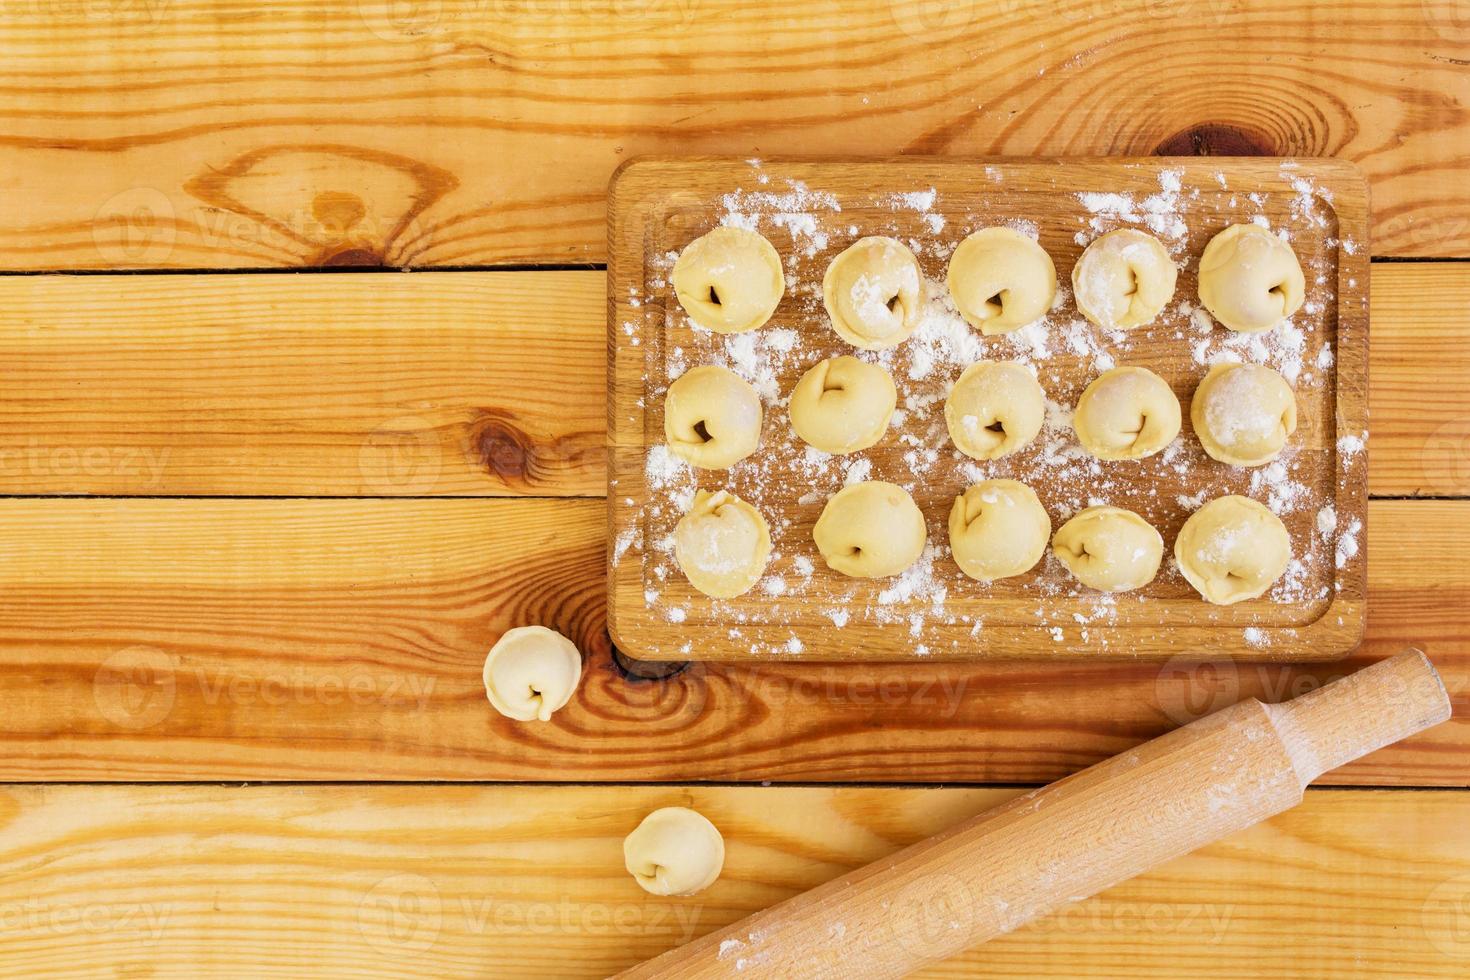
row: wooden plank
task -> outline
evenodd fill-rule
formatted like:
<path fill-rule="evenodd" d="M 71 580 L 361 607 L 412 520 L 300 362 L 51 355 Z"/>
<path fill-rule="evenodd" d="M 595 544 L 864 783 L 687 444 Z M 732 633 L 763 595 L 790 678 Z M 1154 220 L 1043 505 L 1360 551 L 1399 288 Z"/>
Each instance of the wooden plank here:
<path fill-rule="evenodd" d="M 409 275 L 16 277 L 0 280 L 0 351 L 10 379 L 0 416 L 0 489 L 7 493 L 401 495 L 603 494 L 605 487 L 603 298 L 600 274 L 546 272 Z"/>
<path fill-rule="evenodd" d="M 0 494 L 359 495 L 602 494 L 605 487 L 605 302 L 602 272 L 312 276 L 270 275 L 66 277 L 0 277 L 0 353 L 7 368 L 6 397 L 0 400 Z M 1470 349 L 1461 311 L 1470 305 L 1470 267 L 1454 264 L 1379 264 L 1373 267 L 1370 393 L 1370 492 L 1382 495 L 1470 495 L 1470 393 L 1460 381 L 1470 370 Z"/>
<path fill-rule="evenodd" d="M 640 153 L 1058 155 L 1243 154 L 1336 155 L 1362 163 L 1372 179 L 1378 255 L 1470 255 L 1465 171 L 1470 129 L 1459 108 L 1470 94 L 1461 62 L 1470 27 L 1450 0 L 1203 0 L 1186 4 L 1036 0 L 995 5 L 904 0 L 797 5 L 739 0 L 486 3 L 482 0 L 247 7 L 230 0 L 142 0 L 107 4 L 15 4 L 0 35 L 5 113 L 0 124 L 0 267 L 16 269 L 222 268 L 349 264 L 429 265 L 601 260 L 604 250 L 603 205 L 606 180 L 619 162 Z M 1153 93 L 1140 113 L 1138 92 Z"/>
<path fill-rule="evenodd" d="M 1470 377 L 1470 330 L 1464 317 L 1470 297 L 1460 298 L 1462 291 L 1470 291 L 1470 268 L 1454 265 L 1418 264 L 1399 266 L 1378 265 L 1373 268 L 1370 352 L 1370 494 L 1391 495 L 1470 496 L 1470 393 L 1464 380 Z"/>
<path fill-rule="evenodd" d="M 691 648 L 716 661 L 786 659 L 794 647 L 808 660 L 1092 659 L 1118 650 L 1159 660 L 1183 653 L 1276 661 L 1338 660 L 1357 646 L 1364 632 L 1364 567 L 1356 548 L 1367 496 L 1368 260 L 1360 247 L 1366 233 L 1365 187 L 1357 170 L 1338 161 L 1042 160 L 968 166 L 937 159 L 799 161 L 678 158 L 637 161 L 621 170 L 610 194 L 609 345 L 610 575 L 609 627 L 619 649 L 645 660 L 685 660 Z M 1293 543 L 1293 569 L 1261 598 L 1223 607 L 1210 605 L 1171 565 L 1133 592 L 1103 597 L 1050 558 L 1019 575 L 978 586 L 947 557 L 918 559 L 901 575 L 863 581 L 830 570 L 812 542 L 813 527 L 856 466 L 865 479 L 897 483 L 922 513 L 931 546 L 948 547 L 947 522 L 956 496 L 983 477 L 1016 479 L 1036 492 L 1054 528 L 1094 501 L 1127 506 L 1171 543 L 1202 501 L 1236 493 L 1288 501 L 1274 507 Z M 983 466 L 958 451 L 942 424 L 945 400 L 964 370 L 982 356 L 1030 366 L 1046 398 L 1072 407 L 1103 370 L 1125 362 L 1157 372 L 1188 415 L 1207 361 L 1244 358 L 1282 372 L 1294 384 L 1297 428 L 1279 459 L 1296 489 L 1287 496 L 1256 473 L 1210 460 L 1188 421 L 1169 450 L 1144 460 L 1074 466 L 1062 457 L 1078 446 L 1070 421 L 1045 425 L 1028 446 Z M 1067 293 L 1036 328 L 966 344 L 980 335 L 940 298 L 954 247 L 979 227 L 1022 225 L 1034 229 L 1062 284 L 1071 282 L 1084 246 L 1104 230 L 1156 232 L 1180 269 L 1173 295 L 1147 328 L 1112 332 L 1089 325 Z M 907 243 L 929 292 L 912 337 L 881 355 L 904 407 L 875 446 L 820 464 L 777 402 L 816 361 L 854 352 L 816 298 L 834 261 L 857 240 L 879 234 Z M 1247 351 L 1219 325 L 1201 335 L 1193 320 L 1199 296 L 1198 259 L 1220 229 L 1260 218 L 1288 237 L 1309 283 L 1306 303 L 1290 322 Z M 694 325 L 669 285 L 669 257 L 718 226 L 727 208 L 783 247 L 785 291 L 769 325 L 731 338 Z M 662 474 L 654 453 L 666 452 L 664 394 L 691 366 L 728 364 L 769 390 L 756 453 L 727 471 Z M 699 489 L 726 489 L 754 508 L 770 525 L 772 556 L 761 581 L 740 597 L 712 599 L 692 587 L 667 542 Z M 1151 216 L 1090 215 L 1078 198 L 1097 191 L 1157 205 Z M 769 191 L 730 195 L 751 179 L 807 189 L 799 201 L 768 202 Z M 1325 508 L 1341 531 L 1323 536 L 1317 526 Z M 894 204 L 895 194 L 919 196 L 923 206 Z"/>
<path fill-rule="evenodd" d="M 1016 795 L 1012 789 L 669 787 L 27 787 L 0 788 L 0 955 L 8 971 L 27 976 L 292 977 L 307 975 L 370 977 L 600 977 L 885 855 Z M 1470 957 L 1462 910 L 1470 892 L 1470 795 L 1462 792 L 1311 791 L 1303 805 L 920 974 L 927 977 L 1015 977 L 1463 976 Z M 716 884 L 690 899 L 658 898 L 644 893 L 623 869 L 621 840 L 647 811 L 662 805 L 691 805 L 712 819 L 727 840 L 725 869 Z M 922 941 L 924 909 L 901 909 Z"/>
<path fill-rule="evenodd" d="M 171 501 L 123 500 L 0 500 L 0 733 L 0 780 L 425 779 L 534 780 L 1040 782 L 1070 772 L 1247 695 L 1279 701 L 1413 643 L 1442 669 L 1459 713 L 1454 721 L 1328 776 L 1336 783 L 1463 785 L 1470 783 L 1470 577 L 1459 545 L 1470 533 L 1470 502 L 1376 501 L 1370 505 L 1370 623 L 1363 651 L 1344 664 L 1289 668 L 1247 663 L 1204 666 L 1106 661 L 1061 665 L 694 664 L 667 680 L 630 680 L 611 659 L 605 631 L 604 506 L 600 500 L 463 500 Z M 588 655 L 581 691 L 549 724 L 527 725 L 501 718 L 486 702 L 479 674 L 485 652 L 506 627 L 542 622 L 572 637 Z"/>

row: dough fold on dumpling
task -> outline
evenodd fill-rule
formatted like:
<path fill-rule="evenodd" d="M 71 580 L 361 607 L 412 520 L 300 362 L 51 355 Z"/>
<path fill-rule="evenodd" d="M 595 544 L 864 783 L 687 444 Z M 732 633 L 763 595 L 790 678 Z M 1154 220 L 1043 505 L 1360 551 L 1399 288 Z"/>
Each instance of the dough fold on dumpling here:
<path fill-rule="evenodd" d="M 1167 382 L 1149 369 L 1123 365 L 1104 372 L 1085 389 L 1073 413 L 1073 426 L 1080 443 L 1091 455 L 1106 461 L 1141 459 L 1163 450 L 1179 434 L 1182 418 L 1180 403 Z"/>
<path fill-rule="evenodd" d="M 1256 224 L 1236 224 L 1226 228 L 1213 237 L 1200 257 L 1199 294 L 1201 302 L 1214 318 L 1232 330 L 1250 332 L 1268 330 L 1293 314 L 1304 304 L 1305 278 L 1293 248 L 1278 235 Z"/>
<path fill-rule="evenodd" d="M 789 404 L 789 413 L 794 431 L 805 442 L 826 453 L 843 454 L 871 447 L 883 437 L 896 406 L 897 392 L 891 376 L 883 367 L 845 354 L 819 362 L 805 373 L 794 388 Z"/>
<path fill-rule="evenodd" d="M 979 361 L 966 369 L 952 387 L 945 401 L 945 420 L 951 439 L 964 454 L 978 460 L 992 460 L 1014 453 L 1029 444 L 1039 432 L 1045 419 L 1045 397 L 1036 377 L 1023 365 L 1014 361 Z"/>
<path fill-rule="evenodd" d="M 546 720 L 569 701 L 579 682 L 582 664 L 580 653 L 571 641 L 559 633 L 543 626 L 534 625 L 509 629 L 492 647 L 484 664 L 482 678 L 489 701 L 502 715 L 519 721 Z"/>
<path fill-rule="evenodd" d="M 752 386 L 728 369 L 712 364 L 688 370 L 670 385 L 665 397 L 664 412 L 665 437 L 671 451 L 695 466 L 706 469 L 724 469 L 755 452 L 759 444 L 763 414 L 760 398 Z"/>
<path fill-rule="evenodd" d="M 623 846 L 626 868 L 644 890 L 659 896 L 688 896 L 707 888 L 718 878 L 723 866 L 725 850 L 722 836 L 712 822 L 694 810 L 683 807 L 666 807 L 650 812 L 625 839 Z"/>
<path fill-rule="evenodd" d="M 1263 365 L 1226 363 L 1213 366 L 1198 387 L 1191 403 L 1191 421 L 1197 436 L 1208 455 L 1219 461 L 1238 466 L 1257 466 L 1274 461 L 1297 426 L 1296 399 L 1291 387 L 1280 373 Z"/>
<path fill-rule="evenodd" d="M 1136 229 L 1119 229 L 1100 236 L 1087 246 L 1074 268 L 1072 275 L 1074 298 L 1078 308 L 1088 320 L 1106 329 L 1125 329 L 1146 324 L 1154 320 L 1173 296 L 1178 270 L 1164 246 L 1154 237 Z"/>
<path fill-rule="evenodd" d="M 750 504 L 724 489 L 714 492 L 699 490 L 689 510 L 680 520 L 674 530 L 675 559 L 695 590 L 715 598 L 731 598 L 747 592 L 763 574 L 771 552 L 769 528 L 763 516 Z"/>
<path fill-rule="evenodd" d="M 1055 265 L 1049 255 L 1033 238 L 1009 227 L 991 227 L 975 232 L 962 241 L 951 257 L 947 277 L 948 290 L 957 308 L 966 321 L 985 335 L 1006 333 L 1028 325 L 1042 317 L 1050 310 L 1057 288 Z"/>
<path fill-rule="evenodd" d="M 868 481 L 847 486 L 829 499 L 813 529 L 814 541 L 829 567 L 843 574 L 855 577 L 874 578 L 899 574 L 912 565 L 922 554 L 926 540 L 926 528 L 923 515 L 907 491 L 897 485 L 881 481 Z"/>
<path fill-rule="evenodd" d="M 687 245 L 675 262 L 671 280 L 678 300 L 695 325 L 719 333 L 736 333 L 758 328 L 771 318 L 784 292 L 784 276 L 780 257 L 769 241 L 755 231 L 734 227 L 718 227 Z"/>
<path fill-rule="evenodd" d="M 906 246 L 895 238 L 872 236 L 860 239 L 836 257 L 828 267 L 823 280 L 824 305 L 834 329 L 843 340 L 861 349 L 876 350 L 894 347 L 913 333 L 920 321 L 924 297 L 924 281 L 916 258 Z"/>
<path fill-rule="evenodd" d="M 1258 597 L 1280 578 L 1290 562 L 1291 552 L 1289 535 L 1280 519 L 1264 505 L 1244 496 L 1230 495 L 1211 500 L 1190 516 L 1179 532 L 1174 549 L 1175 557 L 1183 575 L 1202 597 L 1213 604 L 1226 605 Z"/>
<path fill-rule="evenodd" d="M 1053 552 L 1083 585 L 1102 591 L 1117 592 L 1137 589 L 1151 582 L 1156 575 L 1162 559 L 1163 543 L 1161 535 L 1137 513 L 1113 506 L 1091 506 L 1080 512 L 1059 528 L 1053 538 Z"/>
<path fill-rule="evenodd" d="M 969 577 L 984 582 L 1021 574 L 1033 568 L 1043 555 L 1051 533 L 1050 519 L 1035 492 L 1023 483 L 1008 479 L 993 479 L 974 484 L 956 499 L 949 516 L 949 531 L 951 551 L 958 566 Z"/>

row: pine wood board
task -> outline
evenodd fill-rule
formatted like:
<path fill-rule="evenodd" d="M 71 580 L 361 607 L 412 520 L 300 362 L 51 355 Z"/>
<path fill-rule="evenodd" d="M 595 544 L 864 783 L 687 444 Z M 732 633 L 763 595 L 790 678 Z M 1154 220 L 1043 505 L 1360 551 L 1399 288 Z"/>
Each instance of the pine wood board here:
<path fill-rule="evenodd" d="M 551 495 L 602 493 L 605 449 L 601 274 L 546 272 L 418 275 L 243 275 L 14 277 L 0 280 L 0 352 L 11 379 L 0 415 L 0 491 L 7 493 L 314 495 L 335 496 Z"/>
<path fill-rule="evenodd" d="M 1470 255 L 1465 161 L 1470 154 L 1470 81 L 1460 64 L 1470 28 L 1454 0 L 1190 0 L 1178 3 L 1041 0 L 995 5 L 963 0 L 779 4 L 765 0 L 655 0 L 623 4 L 446 0 L 407 5 L 388 0 L 253 8 L 228 0 L 143 0 L 96 4 L 11 3 L 0 39 L 6 111 L 0 130 L 0 267 L 15 269 L 224 268 L 354 264 L 413 266 L 602 260 L 605 181 L 620 161 L 642 153 L 1056 155 L 1255 154 L 1334 155 L 1359 162 L 1373 181 L 1378 255 Z"/>
<path fill-rule="evenodd" d="M 597 271 L 356 275 L 0 276 L 0 353 L 7 366 L 7 396 L 0 404 L 0 491 L 10 494 L 369 496 L 486 495 L 602 495 L 605 491 L 605 276 Z M 1369 489 L 1374 495 L 1470 495 L 1470 392 L 1460 381 L 1470 369 L 1462 312 L 1470 302 L 1470 267 L 1449 263 L 1378 264 L 1373 267 Z"/>
<path fill-rule="evenodd" d="M 649 158 L 625 164 L 610 186 L 608 295 L 609 505 L 609 626 L 620 649 L 647 660 L 703 659 L 972 659 L 1163 658 L 1184 653 L 1276 661 L 1338 660 L 1359 644 L 1366 619 L 1361 534 L 1367 485 L 1368 283 L 1366 189 L 1356 169 L 1333 160 L 924 160 Z M 1138 228 L 1161 236 L 1181 271 L 1173 297 L 1153 325 L 1110 333 L 1083 321 L 1067 291 L 1041 328 L 986 338 L 972 351 L 949 335 L 978 336 L 950 311 L 954 329 L 929 320 L 882 359 L 898 384 L 901 409 L 882 440 L 871 449 L 815 464 L 781 405 L 802 373 L 822 358 L 853 352 L 832 330 L 821 300 L 823 276 L 833 259 L 859 237 L 890 234 L 914 248 L 931 296 L 942 296 L 949 254 L 968 233 L 996 224 L 1036 229 L 1064 285 L 1086 243 L 1116 228 Z M 1279 460 L 1287 481 L 1257 483 L 1266 472 L 1223 465 L 1206 457 L 1187 422 L 1170 449 L 1147 459 L 1086 466 L 1063 458 L 1075 441 L 1068 421 L 1005 459 L 977 465 L 955 449 L 942 424 L 943 400 L 959 373 L 980 357 L 1032 364 L 1047 398 L 1070 408 L 1096 375 L 1114 364 L 1144 365 L 1165 378 L 1184 407 L 1207 369 L 1201 345 L 1210 357 L 1266 363 L 1292 376 L 1300 425 Z M 980 478 L 1018 478 L 1037 492 L 1055 527 L 1098 500 L 1134 510 L 1163 535 L 1166 551 L 1200 501 L 1235 493 L 1273 504 L 1290 534 L 1293 564 L 1265 596 L 1225 607 L 1207 604 L 1168 561 L 1151 584 L 1110 597 L 1084 587 L 1050 556 L 1023 575 L 982 584 L 965 577 L 947 556 L 947 517 L 955 497 Z M 1270 335 L 1242 336 L 1198 317 L 1198 255 L 1220 229 L 1261 219 L 1287 232 L 1307 277 L 1307 304 Z M 753 226 L 776 244 L 785 265 L 785 294 L 768 324 L 746 334 L 722 336 L 693 325 L 669 285 L 673 257 L 698 236 L 730 220 Z M 812 526 L 845 479 L 891 480 L 909 490 L 925 517 L 933 550 L 902 575 L 861 581 L 829 569 L 812 542 Z M 724 471 L 664 470 L 663 393 L 685 370 L 723 363 L 760 388 L 766 416 L 757 453 Z M 774 553 L 761 582 L 733 600 L 710 599 L 687 583 L 668 543 L 696 490 L 728 489 L 760 511 L 770 526 Z M 1336 527 L 1321 532 L 1324 512 Z"/>
<path fill-rule="evenodd" d="M 11 500 L 0 505 L 0 704 L 0 779 L 30 781 L 215 780 L 477 780 L 1042 782 L 1073 771 L 1247 695 L 1281 701 L 1412 644 L 1424 649 L 1445 674 L 1460 718 L 1330 775 L 1338 783 L 1470 786 L 1470 630 L 1470 581 L 1459 544 L 1470 534 L 1470 502 L 1373 501 L 1370 527 L 1372 613 L 1365 647 L 1347 663 L 1289 666 L 1250 663 L 1074 661 L 1068 664 L 691 664 L 664 681 L 630 678 L 612 660 L 605 627 L 604 504 L 597 500 Z M 579 693 L 548 725 L 526 725 L 501 718 L 485 701 L 480 675 L 484 654 L 506 628 L 530 623 L 546 624 L 572 637 L 587 657 Z"/>
<path fill-rule="evenodd" d="M 885 855 L 1016 795 L 1013 789 L 674 787 L 155 787 L 0 787 L 0 963 L 15 976 L 232 977 L 249 976 L 600 977 Z M 1470 953 L 1461 918 L 1470 883 L 1470 796 L 1462 792 L 1310 791 L 1303 805 L 920 974 L 926 977 L 1016 977 L 1463 976 Z M 715 885 L 691 899 L 656 898 L 641 891 L 622 867 L 621 840 L 647 811 L 663 805 L 691 805 L 712 819 L 727 840 L 725 869 Z"/>

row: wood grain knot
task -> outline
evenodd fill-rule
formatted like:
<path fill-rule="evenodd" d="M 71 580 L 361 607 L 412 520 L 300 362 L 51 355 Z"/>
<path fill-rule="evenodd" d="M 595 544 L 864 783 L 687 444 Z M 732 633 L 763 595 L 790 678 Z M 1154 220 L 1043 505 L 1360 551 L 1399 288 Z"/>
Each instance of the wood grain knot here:
<path fill-rule="evenodd" d="M 322 267 L 348 267 L 389 268 L 383 256 L 369 249 L 356 247 L 350 247 L 334 251 L 330 250 L 307 264 Z"/>
<path fill-rule="evenodd" d="M 336 144 L 282 144 L 256 148 L 222 164 L 212 165 L 185 182 L 184 189 L 214 212 L 248 220 L 221 222 L 221 232 L 242 248 L 278 251 L 278 262 L 300 261 L 310 266 L 405 267 L 430 243 L 431 233 L 419 216 L 459 185 L 456 177 L 446 170 L 408 157 L 364 147 Z"/>
<path fill-rule="evenodd" d="M 1160 142 L 1152 154 L 1158 156 L 1272 156 L 1280 154 L 1268 139 L 1235 126 L 1205 123 L 1187 128 Z"/>
<path fill-rule="evenodd" d="M 498 410 L 482 410 L 472 424 L 470 435 L 471 452 L 478 462 L 505 483 L 514 485 L 534 482 L 537 477 L 537 456 L 534 440 L 513 422 L 514 416 L 507 412 Z"/>

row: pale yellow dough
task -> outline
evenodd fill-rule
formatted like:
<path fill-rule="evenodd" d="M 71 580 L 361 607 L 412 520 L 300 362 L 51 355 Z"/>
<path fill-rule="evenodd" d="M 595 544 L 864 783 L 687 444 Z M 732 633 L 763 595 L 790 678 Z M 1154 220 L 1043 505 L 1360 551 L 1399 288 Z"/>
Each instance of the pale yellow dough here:
<path fill-rule="evenodd" d="M 805 373 L 794 388 L 789 405 L 791 423 L 797 435 L 810 445 L 827 453 L 843 454 L 871 447 L 883 437 L 896 406 L 897 393 L 891 375 L 882 367 L 845 354 L 819 362 Z"/>
<path fill-rule="evenodd" d="M 1211 239 L 1200 258 L 1199 293 L 1201 302 L 1214 318 L 1232 330 L 1250 332 L 1268 330 L 1293 314 L 1303 305 L 1305 286 L 1304 276 L 1294 249 L 1279 236 L 1257 224 L 1237 224 L 1226 228 Z"/>
<path fill-rule="evenodd" d="M 754 452 L 759 444 L 763 414 L 760 398 L 752 386 L 728 369 L 712 364 L 688 370 L 670 385 L 665 397 L 664 414 L 665 436 L 670 450 L 696 467 L 707 469 L 725 469 Z"/>
<path fill-rule="evenodd" d="M 1264 505 L 1243 496 L 1231 495 L 1212 500 L 1191 515 L 1179 532 L 1174 548 L 1175 558 L 1184 577 L 1210 603 L 1226 605 L 1260 596 L 1280 578 L 1290 561 L 1291 551 L 1289 535 L 1280 519 Z"/>
<path fill-rule="evenodd" d="M 491 649 L 485 661 L 482 677 L 489 701 L 502 715 L 520 721 L 548 721 L 554 713 L 569 701 L 579 682 L 582 663 L 580 653 L 572 642 L 558 632 L 542 626 L 525 626 L 507 630 Z"/>
<path fill-rule="evenodd" d="M 855 577 L 874 578 L 899 574 L 912 565 L 922 553 L 926 542 L 926 528 L 923 515 L 909 494 L 900 486 L 880 481 L 869 481 L 847 486 L 828 501 L 813 530 L 814 541 L 829 567 L 843 574 Z"/>
<path fill-rule="evenodd" d="M 714 598 L 732 598 L 749 590 L 764 572 L 771 550 L 769 527 L 763 516 L 750 504 L 727 491 L 699 490 L 689 510 L 680 520 L 674 530 L 675 559 L 695 589 Z"/>
<path fill-rule="evenodd" d="M 1112 506 L 1093 506 L 1085 509 L 1066 522 L 1055 534 L 1052 542 L 1054 553 L 1083 585 L 1105 592 L 1121 592 L 1139 588 L 1151 582 L 1156 575 L 1163 556 L 1163 541 L 1160 533 L 1135 512 Z"/>
<path fill-rule="evenodd" d="M 975 232 L 962 241 L 953 254 L 948 267 L 947 286 L 955 305 L 966 321 L 986 335 L 1007 333 L 1034 322 L 1048 312 L 1055 297 L 1057 284 L 1054 263 L 1044 249 L 1031 237 L 1008 227 L 991 227 Z"/>
<path fill-rule="evenodd" d="M 1051 533 L 1050 519 L 1035 492 L 1028 486 L 1015 480 L 995 479 L 974 484 L 955 500 L 949 518 L 950 545 L 955 561 L 967 576 L 983 582 L 1022 574 L 1032 568 L 1042 557 Z"/>
<path fill-rule="evenodd" d="M 1271 368 L 1259 365 L 1228 363 L 1212 367 L 1197 389 L 1191 404 L 1191 421 L 1197 436 L 1208 455 L 1219 461 L 1238 466 L 1258 466 L 1275 460 L 1297 425 L 1296 399 L 1290 386 L 1283 376 Z"/>
<path fill-rule="evenodd" d="M 1045 419 L 1044 393 L 1034 375 L 1025 366 L 1013 361 L 980 361 L 966 369 L 952 387 L 945 404 L 945 420 L 951 439 L 964 454 L 978 460 L 992 460 L 1014 453 L 1029 444 L 1039 432 Z"/>
<path fill-rule="evenodd" d="M 649 813 L 625 839 L 623 846 L 626 868 L 644 890 L 658 896 L 686 896 L 694 894 L 712 885 L 722 870 L 725 853 L 723 838 L 712 822 L 694 810 L 682 807 L 665 807 Z"/>
<path fill-rule="evenodd" d="M 1179 434 L 1182 418 L 1180 403 L 1169 386 L 1160 376 L 1145 368 L 1125 366 L 1109 370 L 1090 383 L 1080 398 L 1073 415 L 1073 427 L 1082 446 L 1095 457 L 1107 461 L 1140 459 L 1161 451 Z"/>
<path fill-rule="evenodd" d="M 1154 237 L 1136 229 L 1119 229 L 1100 236 L 1089 244 L 1073 269 L 1072 280 L 1075 301 L 1079 310 L 1088 320 L 1106 329 L 1125 329 L 1146 324 L 1154 320 L 1173 296 L 1177 279 L 1177 268 L 1164 246 Z"/>
<path fill-rule="evenodd" d="M 687 245 L 676 260 L 671 279 L 679 302 L 696 325 L 718 333 L 736 333 L 756 329 L 771 318 L 784 292 L 784 277 L 780 256 L 770 242 L 756 232 L 736 227 L 718 227 Z"/>
<path fill-rule="evenodd" d="M 924 297 L 924 281 L 916 258 L 904 244 L 893 238 L 874 236 L 860 239 L 836 257 L 828 267 L 823 280 L 824 304 L 834 329 L 842 339 L 858 348 L 876 350 L 894 347 L 913 333 L 920 321 Z"/>

